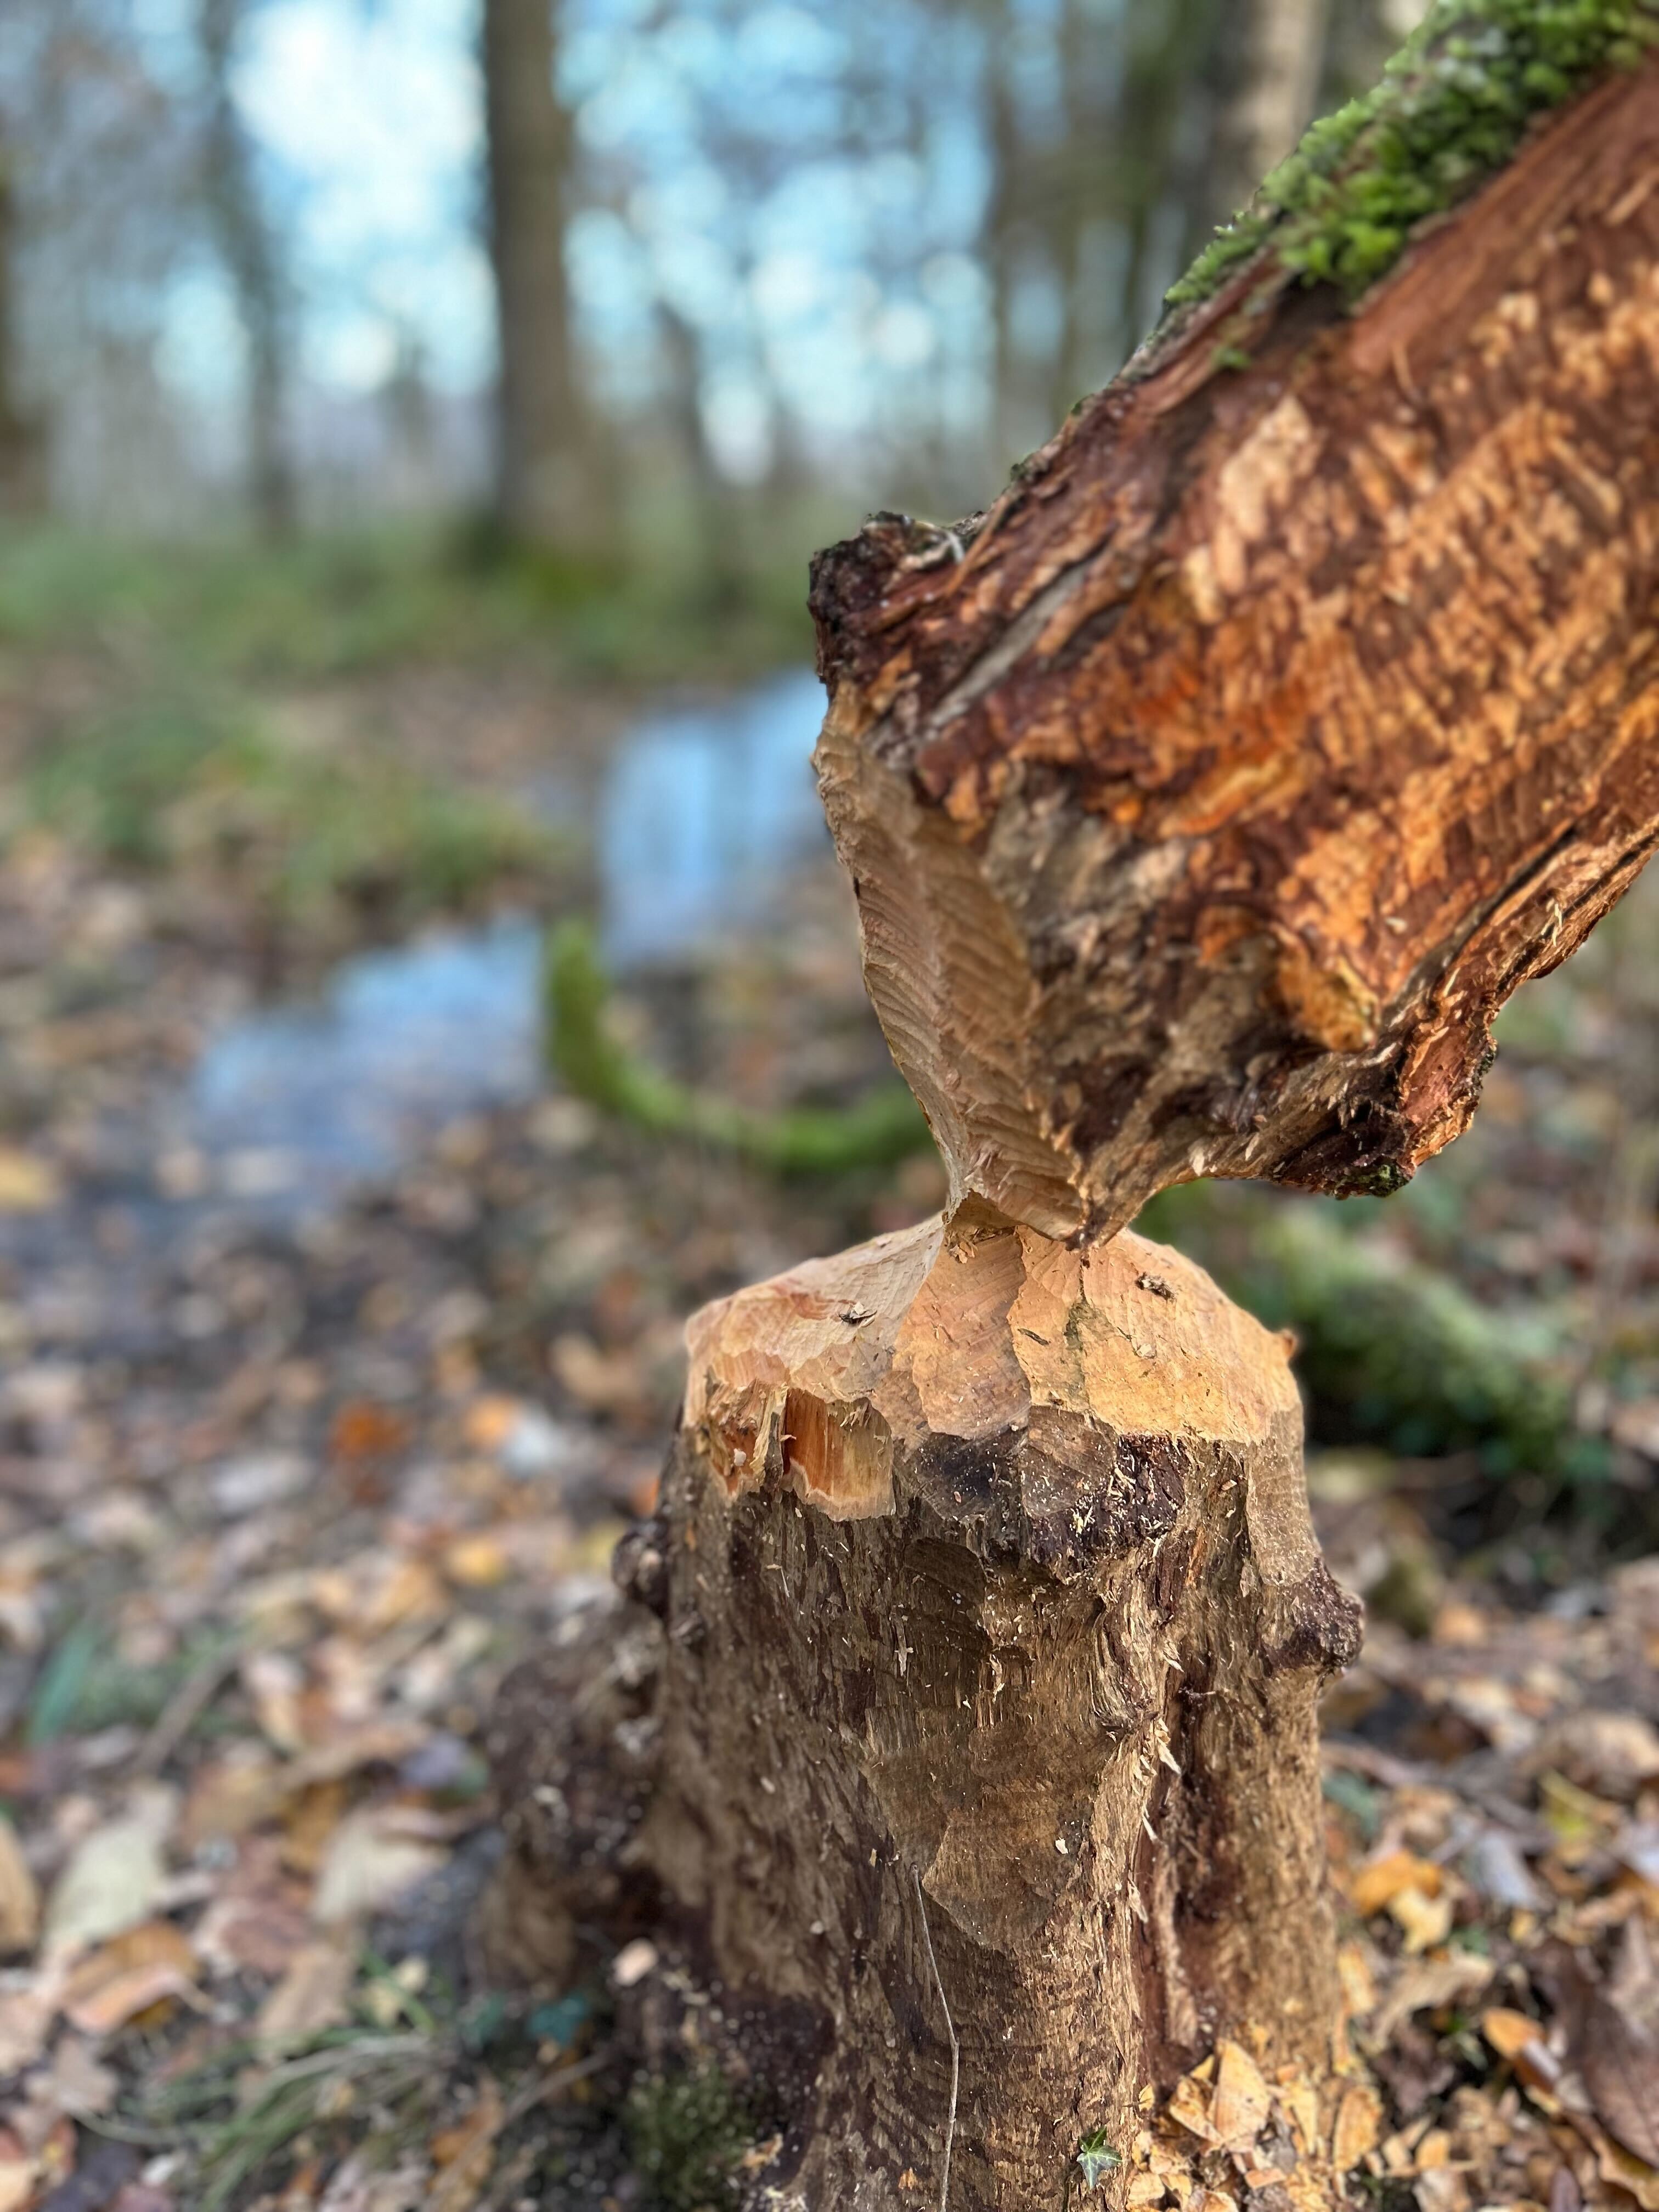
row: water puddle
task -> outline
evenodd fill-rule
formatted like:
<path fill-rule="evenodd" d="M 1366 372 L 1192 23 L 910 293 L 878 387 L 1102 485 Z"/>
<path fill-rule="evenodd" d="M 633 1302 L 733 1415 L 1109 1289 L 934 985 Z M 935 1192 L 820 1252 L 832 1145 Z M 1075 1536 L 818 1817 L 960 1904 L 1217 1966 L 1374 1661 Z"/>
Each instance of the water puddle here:
<path fill-rule="evenodd" d="M 398 948 L 362 954 L 343 963 L 318 1000 L 262 1010 L 226 1026 L 203 1054 L 183 1103 L 185 1140 L 206 1156 L 219 1194 L 250 1203 L 313 1206 L 355 1182 L 388 1174 L 422 1135 L 466 1112 L 533 1097 L 544 1081 L 539 929 L 528 920 L 505 919 L 482 928 L 434 930 Z M 672 962 L 720 939 L 763 931 L 785 910 L 792 872 L 827 842 L 808 761 L 823 711 L 822 690 L 810 670 L 781 674 L 731 701 L 653 714 L 620 744 L 592 812 L 605 956 L 618 971 Z M 570 792 L 560 782 L 553 800 L 562 819 L 572 819 Z"/>

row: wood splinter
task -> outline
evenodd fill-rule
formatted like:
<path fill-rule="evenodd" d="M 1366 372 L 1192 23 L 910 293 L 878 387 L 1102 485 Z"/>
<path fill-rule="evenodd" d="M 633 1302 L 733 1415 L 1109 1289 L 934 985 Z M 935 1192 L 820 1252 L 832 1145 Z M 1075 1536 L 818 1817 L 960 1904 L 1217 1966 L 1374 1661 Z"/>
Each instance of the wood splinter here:
<path fill-rule="evenodd" d="M 558 1971 L 642 1933 L 656 1962 L 618 2000 L 651 2063 L 718 2060 L 777 2122 L 741 2180 L 754 2203 L 811 2212 L 1052 2212 L 1084 2187 L 1121 2206 L 1145 2112 L 1218 2047 L 1218 2087 L 1287 2067 L 1316 2080 L 1341 2055 L 1318 1782 L 1316 1698 L 1356 1648 L 1358 1609 L 1328 1579 L 1307 1515 L 1289 1347 L 1228 1304 L 1200 1270 L 1123 1227 L 1154 1191 L 1198 1173 L 1259 1175 L 1325 1190 L 1388 1188 L 1466 1125 L 1502 999 L 1567 952 L 1629 883 L 1659 836 L 1659 62 L 1570 103 L 1352 311 L 1255 260 L 1078 415 L 986 516 L 951 533 L 886 517 L 819 562 L 813 591 L 830 708 L 817 759 L 829 816 L 858 891 L 870 993 L 951 1173 L 945 1218 L 739 1292 L 692 1320 L 688 1395 L 657 1521 L 623 1542 L 627 1616 L 514 1678 L 495 1731 L 512 1849 L 500 1907 L 520 1956 L 538 1924 Z M 1297 2208 L 1334 2186 L 1291 2130 L 1274 2154 Z"/>

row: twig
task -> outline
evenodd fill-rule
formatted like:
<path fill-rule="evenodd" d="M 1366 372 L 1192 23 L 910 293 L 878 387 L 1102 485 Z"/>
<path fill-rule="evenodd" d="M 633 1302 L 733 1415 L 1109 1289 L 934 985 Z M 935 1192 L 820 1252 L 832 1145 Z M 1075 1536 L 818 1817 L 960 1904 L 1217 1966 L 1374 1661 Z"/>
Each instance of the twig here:
<path fill-rule="evenodd" d="M 947 2212 L 951 2157 L 957 2117 L 960 2067 L 960 2048 L 935 1956 L 919 1870 L 912 1868 L 927 1953 L 944 2016 L 951 2051 L 951 2081 L 939 2195 L 939 2212 Z"/>

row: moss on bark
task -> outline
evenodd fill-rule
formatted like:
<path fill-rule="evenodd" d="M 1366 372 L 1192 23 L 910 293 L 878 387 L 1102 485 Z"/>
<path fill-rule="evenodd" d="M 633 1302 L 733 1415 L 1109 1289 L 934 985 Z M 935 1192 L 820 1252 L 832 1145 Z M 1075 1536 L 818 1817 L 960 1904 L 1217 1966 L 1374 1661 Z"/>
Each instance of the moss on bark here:
<path fill-rule="evenodd" d="M 1574 98 L 1609 70 L 1635 68 L 1659 41 L 1659 0 L 1438 0 L 1372 90 L 1311 126 L 1293 154 L 1265 180 L 1255 200 L 1218 234 L 1166 298 L 1172 309 L 1202 302 L 1244 262 L 1261 252 L 1307 283 L 1332 283 L 1356 300 L 1395 265 L 1419 224 L 1449 209 L 1510 160 L 1535 118 Z"/>

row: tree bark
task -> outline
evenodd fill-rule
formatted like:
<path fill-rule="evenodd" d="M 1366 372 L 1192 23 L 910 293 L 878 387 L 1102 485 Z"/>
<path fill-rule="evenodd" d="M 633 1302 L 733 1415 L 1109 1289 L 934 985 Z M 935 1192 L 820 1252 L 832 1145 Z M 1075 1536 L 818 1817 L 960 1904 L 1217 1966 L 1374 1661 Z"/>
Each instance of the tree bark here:
<path fill-rule="evenodd" d="M 482 44 L 487 130 L 490 250 L 496 290 L 499 343 L 496 509 L 507 532 L 528 544 L 575 552 L 591 547 L 598 526 L 598 489 L 574 347 L 569 289 L 564 258 L 574 147 L 574 125 L 556 90 L 555 0 L 484 0 Z"/>
<path fill-rule="evenodd" d="M 44 428 L 26 404 L 21 390 L 15 270 L 17 263 L 17 204 L 12 155 L 0 138 L 0 514 L 34 514 L 45 506 Z"/>
<path fill-rule="evenodd" d="M 1458 217 L 1433 231 L 1352 317 L 1339 297 L 1249 267 L 1070 422 L 985 516 L 952 532 L 887 516 L 818 561 L 813 595 L 831 704 L 817 757 L 830 823 L 859 891 L 868 985 L 896 1060 L 928 1113 L 954 1184 L 1051 1234 L 1110 1232 L 1161 1188 L 1201 1175 L 1255 1176 L 1336 1193 L 1391 1188 L 1467 1126 L 1491 1052 L 1491 1017 L 1516 985 L 1564 959 L 1640 869 L 1659 831 L 1656 349 L 1659 349 L 1659 65 L 1651 60 L 1554 118 Z"/>
<path fill-rule="evenodd" d="M 277 246 L 260 198 L 247 135 L 235 104 L 231 74 L 243 15 L 243 0 L 200 0 L 197 29 L 210 91 L 204 170 L 208 204 L 247 345 L 245 421 L 250 497 L 256 519 L 264 533 L 279 538 L 291 532 L 296 519 L 296 492 L 289 443 L 290 350 L 286 289 Z"/>

